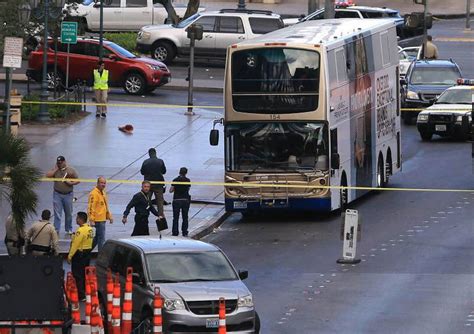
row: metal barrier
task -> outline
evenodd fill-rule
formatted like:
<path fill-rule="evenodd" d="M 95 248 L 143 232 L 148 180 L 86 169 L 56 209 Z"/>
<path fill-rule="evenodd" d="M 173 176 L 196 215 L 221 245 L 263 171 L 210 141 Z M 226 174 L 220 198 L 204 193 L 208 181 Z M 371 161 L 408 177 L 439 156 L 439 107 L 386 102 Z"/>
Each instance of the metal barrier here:
<path fill-rule="evenodd" d="M 145 319 L 136 327 L 131 331 L 131 334 L 151 334 L 153 331 L 153 325 L 151 319 Z"/>

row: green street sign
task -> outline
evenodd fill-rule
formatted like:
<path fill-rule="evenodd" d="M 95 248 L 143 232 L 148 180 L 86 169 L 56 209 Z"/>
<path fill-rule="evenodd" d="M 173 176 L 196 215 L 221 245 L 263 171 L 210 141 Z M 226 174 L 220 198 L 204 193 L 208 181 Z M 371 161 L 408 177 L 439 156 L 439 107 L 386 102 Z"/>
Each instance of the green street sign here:
<path fill-rule="evenodd" d="M 65 21 L 61 22 L 61 43 L 70 44 L 76 44 L 77 42 L 77 22 L 70 22 Z"/>

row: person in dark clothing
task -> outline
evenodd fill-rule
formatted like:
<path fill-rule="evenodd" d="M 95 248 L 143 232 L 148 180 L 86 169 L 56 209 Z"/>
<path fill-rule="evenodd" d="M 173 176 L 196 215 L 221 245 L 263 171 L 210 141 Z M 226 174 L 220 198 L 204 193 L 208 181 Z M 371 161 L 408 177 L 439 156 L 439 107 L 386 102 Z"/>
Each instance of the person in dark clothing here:
<path fill-rule="evenodd" d="M 190 185 L 176 184 L 174 182 L 190 182 L 190 179 L 186 177 L 188 171 L 186 167 L 181 167 L 179 172 L 179 176 L 174 179 L 172 184 L 170 188 L 170 193 L 174 193 L 172 205 L 173 209 L 173 219 L 172 236 L 178 236 L 179 232 L 179 216 L 181 211 L 183 221 L 182 224 L 182 235 L 187 237 L 188 233 L 188 214 L 190 206 L 190 194 L 189 196 Z"/>
<path fill-rule="evenodd" d="M 159 217 L 160 216 L 158 212 L 151 203 L 151 193 L 150 191 L 151 185 L 149 181 L 143 181 L 141 191 L 135 194 L 132 199 L 127 206 L 125 211 L 124 211 L 122 220 L 123 224 L 127 224 L 127 217 L 129 214 L 132 207 L 136 208 L 135 209 L 135 225 L 131 236 L 145 235 L 149 235 L 148 219 L 150 211 L 156 216 Z"/>
<path fill-rule="evenodd" d="M 155 148 L 150 148 L 148 151 L 150 158 L 146 159 L 143 163 L 140 171 L 146 181 L 164 181 L 163 175 L 166 174 L 166 167 L 164 161 L 161 159 L 157 158 L 157 154 Z M 164 189 L 164 184 L 153 184 L 151 187 L 151 191 L 155 196 L 156 203 L 158 208 L 159 216 L 165 218 L 163 204 L 164 206 L 164 199 L 163 195 Z"/>

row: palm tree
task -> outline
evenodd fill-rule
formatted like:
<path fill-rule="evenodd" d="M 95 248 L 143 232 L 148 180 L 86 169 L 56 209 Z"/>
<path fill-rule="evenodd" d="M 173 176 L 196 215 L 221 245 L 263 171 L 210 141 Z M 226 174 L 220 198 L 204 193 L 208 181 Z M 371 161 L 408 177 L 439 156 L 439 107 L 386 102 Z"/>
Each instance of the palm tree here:
<path fill-rule="evenodd" d="M 5 199 L 9 201 L 13 217 L 18 229 L 23 229 L 28 215 L 35 213 L 38 201 L 38 197 L 34 190 L 36 185 L 39 181 L 41 175 L 40 170 L 31 164 L 28 156 L 30 149 L 27 143 L 24 139 L 8 134 L 0 134 L 0 200 Z"/>

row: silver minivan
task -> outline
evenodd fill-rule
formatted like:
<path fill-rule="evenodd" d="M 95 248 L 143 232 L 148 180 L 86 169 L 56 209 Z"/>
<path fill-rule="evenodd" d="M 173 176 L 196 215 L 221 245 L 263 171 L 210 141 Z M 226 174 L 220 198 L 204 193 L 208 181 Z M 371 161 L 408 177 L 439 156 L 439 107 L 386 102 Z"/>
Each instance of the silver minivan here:
<path fill-rule="evenodd" d="M 260 322 L 254 307 L 252 295 L 242 280 L 248 277 L 248 271 L 237 272 L 227 257 L 217 246 L 188 238 L 170 237 L 134 237 L 107 241 L 99 253 L 96 264 L 99 283 L 99 297 L 102 305 L 106 305 L 106 278 L 108 268 L 119 274 L 122 288 L 122 297 L 127 267 L 133 267 L 133 313 L 132 318 L 134 326 L 149 327 L 153 318 L 153 300 L 155 288 L 159 287 L 164 300 L 163 311 L 163 333 L 202 333 L 217 332 L 218 324 L 219 298 L 224 297 L 226 302 L 226 324 L 228 333 L 259 333 Z"/>

